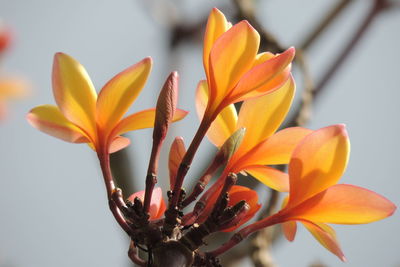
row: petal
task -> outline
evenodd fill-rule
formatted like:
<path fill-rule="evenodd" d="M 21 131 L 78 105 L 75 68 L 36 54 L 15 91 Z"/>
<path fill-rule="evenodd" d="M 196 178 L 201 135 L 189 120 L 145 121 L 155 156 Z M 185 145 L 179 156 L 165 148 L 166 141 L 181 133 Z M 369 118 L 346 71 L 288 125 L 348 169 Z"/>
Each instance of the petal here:
<path fill-rule="evenodd" d="M 225 141 L 234 133 L 237 128 L 236 126 L 237 122 L 237 113 L 235 108 L 233 104 L 229 105 L 221 111 L 209 128 L 206 134 L 208 138 L 214 145 L 218 147 L 222 146 Z M 198 115 L 201 121 L 204 114 L 207 104 L 208 100 L 208 95 L 207 84 L 204 80 L 199 83 L 196 93 L 196 108 Z"/>
<path fill-rule="evenodd" d="M 302 221 L 302 223 L 318 242 L 344 262 L 346 261 L 346 259 L 341 249 L 335 233 L 334 229 L 327 225 L 322 223 L 314 223 L 310 222 Z"/>
<path fill-rule="evenodd" d="M 150 109 L 144 110 L 133 114 L 121 120 L 119 124 L 115 128 L 112 135 L 119 135 L 127 132 L 146 128 L 150 128 L 154 126 L 155 118 L 155 107 Z M 172 121 L 174 122 L 178 121 L 182 119 L 186 116 L 188 112 L 180 109 L 176 109 L 175 113 Z"/>
<path fill-rule="evenodd" d="M 252 91 L 257 90 L 265 94 L 278 88 L 282 84 L 284 83 L 289 76 L 290 70 L 291 68 L 287 69 L 294 57 L 295 53 L 295 49 L 293 47 L 280 54 L 254 67 L 243 76 L 232 92 L 229 96 L 229 103 L 237 102 L 244 95 Z M 283 77 L 279 76 L 284 70 L 286 70 Z M 276 78 L 279 77 L 279 79 L 272 82 L 274 78 Z M 268 86 L 264 85 L 268 84 Z"/>
<path fill-rule="evenodd" d="M 0 99 L 17 98 L 25 97 L 28 94 L 27 90 L 29 86 L 27 82 L 20 78 L 8 77 L 1 77 L 0 82 Z"/>
<path fill-rule="evenodd" d="M 67 119 L 85 131 L 92 139 L 96 139 L 96 124 L 95 119 L 96 101 L 97 95 L 89 76 L 83 66 L 73 58 L 68 55 L 61 53 L 57 53 L 54 58 L 52 78 L 53 92 L 56 102 L 62 113 Z"/>
<path fill-rule="evenodd" d="M 246 134 L 242 143 L 242 148 L 248 151 L 261 142 L 272 135 L 276 131 L 283 121 L 288 112 L 293 99 L 295 88 L 294 80 L 291 78 L 285 85 L 278 90 L 270 94 L 244 101 L 239 112 L 238 127 L 242 127 L 246 128 Z"/>
<path fill-rule="evenodd" d="M 297 225 L 296 221 L 288 221 L 281 224 L 283 233 L 287 240 L 291 242 L 294 240 L 297 230 Z"/>
<path fill-rule="evenodd" d="M 182 137 L 176 137 L 170 148 L 168 165 L 169 169 L 170 184 L 170 188 L 171 190 L 174 188 L 176 176 L 179 166 L 186 152 L 186 150 L 183 139 Z"/>
<path fill-rule="evenodd" d="M 344 171 L 348 161 L 350 149 L 349 139 L 344 125 L 334 125 L 317 130 L 306 136 L 299 144 L 294 151 L 289 166 L 290 188 L 290 194 L 289 205 L 295 205 L 337 183 Z"/>
<path fill-rule="evenodd" d="M 380 220 L 392 215 L 396 208 L 394 204 L 382 196 L 369 190 L 356 186 L 343 184 L 339 184 L 333 186 L 322 192 L 314 196 L 288 211 L 289 217 L 292 218 L 299 218 L 315 222 L 320 222 L 338 224 L 364 224 Z"/>
<path fill-rule="evenodd" d="M 75 143 L 83 143 L 90 142 L 88 136 L 78 127 L 66 119 L 60 111 L 56 106 L 48 105 L 43 105 L 34 108 L 28 113 L 26 118 L 31 125 L 39 130 L 57 138 L 61 139 L 68 142 Z"/>
<path fill-rule="evenodd" d="M 230 27 L 223 13 L 216 8 L 213 8 L 209 15 L 205 32 L 203 48 L 203 63 L 207 78 L 209 80 L 209 58 L 211 49 L 215 42 L 223 33 L 227 31 Z"/>
<path fill-rule="evenodd" d="M 291 128 L 287 128 L 276 133 L 270 137 L 266 140 L 257 145 L 251 150 L 245 154 L 241 155 L 237 152 L 233 157 L 231 161 L 234 162 L 240 162 L 241 166 L 254 165 L 264 165 L 287 164 L 289 161 L 293 151 L 300 141 L 305 137 L 313 131 L 311 130 L 300 127 L 293 127 Z"/>
<path fill-rule="evenodd" d="M 3 24 L 4 23 L 0 22 L 0 54 L 4 52 L 9 47 L 13 40 L 13 35 L 11 29 Z"/>
<path fill-rule="evenodd" d="M 150 203 L 149 216 L 150 214 L 150 220 L 154 220 L 160 218 L 163 214 L 166 208 L 166 205 L 164 200 L 162 196 L 162 191 L 160 187 L 155 187 L 153 191 L 152 196 Z M 140 198 L 143 202 L 144 200 L 145 190 L 134 193 L 127 199 L 132 202 L 133 202 L 136 197 Z"/>
<path fill-rule="evenodd" d="M 97 120 L 100 127 L 103 128 L 112 129 L 120 120 L 127 111 L 133 102 L 137 97 L 143 88 L 146 82 L 152 66 L 152 60 L 148 57 L 121 72 L 111 79 L 102 89 L 99 95 L 97 103 Z"/>
<path fill-rule="evenodd" d="M 289 179 L 287 174 L 276 169 L 267 166 L 259 165 L 255 165 L 253 166 L 249 166 L 244 168 L 244 170 L 261 182 L 271 188 L 281 192 L 288 192 L 289 190 Z"/>
<path fill-rule="evenodd" d="M 6 117 L 8 113 L 7 111 L 7 107 L 6 103 L 4 103 L 1 99 L 0 101 L 0 121 L 4 120 Z"/>
<path fill-rule="evenodd" d="M 210 98 L 214 104 L 213 108 L 217 107 L 228 93 L 239 81 L 243 74 L 246 73 L 253 63 L 253 62 L 258 50 L 260 37 L 256 30 L 246 21 L 242 21 L 231 28 L 219 37 L 210 51 L 210 78 L 209 82 L 210 88 Z"/>
<path fill-rule="evenodd" d="M 126 147 L 130 144 L 130 139 L 127 138 L 122 136 L 116 136 L 112 142 L 111 142 L 109 150 L 109 153 L 113 153 L 118 151 Z"/>

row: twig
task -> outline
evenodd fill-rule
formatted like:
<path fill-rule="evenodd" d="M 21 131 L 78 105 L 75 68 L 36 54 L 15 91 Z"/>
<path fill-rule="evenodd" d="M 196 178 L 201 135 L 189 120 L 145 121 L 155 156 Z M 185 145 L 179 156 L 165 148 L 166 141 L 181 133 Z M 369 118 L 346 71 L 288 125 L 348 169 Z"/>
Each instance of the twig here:
<path fill-rule="evenodd" d="M 309 47 L 332 22 L 337 19 L 340 14 L 347 8 L 350 3 L 355 2 L 352 0 L 339 0 L 339 1 L 323 18 L 304 40 L 304 41 L 301 42 L 299 47 L 303 50 L 307 50 Z"/>
<path fill-rule="evenodd" d="M 294 114 L 285 127 L 295 126 L 300 124 L 303 125 L 308 122 L 310 118 L 310 113 L 309 113 L 312 104 L 325 88 L 328 83 L 337 71 L 346 61 L 351 53 L 354 49 L 378 14 L 392 6 L 387 0 L 374 0 L 374 3 L 371 9 L 368 13 L 358 29 L 348 43 L 344 47 L 340 54 L 327 70 L 315 87 L 304 94 L 302 103 L 297 107 Z"/>

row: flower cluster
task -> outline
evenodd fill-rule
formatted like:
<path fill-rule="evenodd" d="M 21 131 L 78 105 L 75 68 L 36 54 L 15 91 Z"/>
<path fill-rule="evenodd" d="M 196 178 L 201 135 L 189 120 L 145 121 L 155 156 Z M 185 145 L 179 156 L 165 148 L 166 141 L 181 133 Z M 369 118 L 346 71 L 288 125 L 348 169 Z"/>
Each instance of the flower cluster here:
<path fill-rule="evenodd" d="M 6 102 L 9 100 L 22 98 L 22 97 L 26 96 L 28 86 L 26 81 L 19 77 L 2 74 L 1 72 L 0 77 L 0 120 L 2 120 L 7 116 L 7 111 Z M 11 30 L 0 22 L 0 61 L 5 53 L 7 51 L 11 44 L 12 39 L 12 35 Z"/>
<path fill-rule="evenodd" d="M 278 130 L 289 110 L 295 93 L 295 83 L 291 73 L 291 65 L 295 52 L 293 47 L 279 54 L 265 52 L 259 53 L 260 34 L 245 20 L 232 26 L 218 9 L 213 9 L 209 16 L 204 39 L 203 62 L 206 80 L 199 81 L 195 103 L 201 123 L 187 150 L 182 137 L 176 137 L 170 149 L 168 165 L 169 169 L 170 187 L 167 206 L 163 200 L 161 188 L 154 188 L 157 181 L 159 153 L 171 122 L 183 119 L 187 112 L 177 108 L 178 76 L 174 71 L 166 80 L 155 107 L 122 118 L 144 86 L 150 71 L 152 62 L 150 58 L 146 58 L 112 78 L 101 90 L 98 96 L 84 68 L 74 58 L 62 53 L 56 53 L 53 68 L 53 91 L 57 106 L 45 105 L 32 109 L 27 116 L 28 121 L 39 130 L 66 141 L 74 143 L 86 143 L 97 152 L 105 180 L 111 210 L 120 225 L 132 239 L 129 256 L 138 265 L 173 266 L 181 255 L 181 266 L 203 266 L 215 263 L 215 257 L 226 251 L 257 230 L 280 223 L 288 240 L 293 241 L 298 223 L 303 224 L 322 245 L 341 259 L 346 260 L 330 224 L 360 224 L 373 222 L 390 216 L 396 208 L 389 200 L 369 190 L 351 185 L 337 184 L 344 172 L 348 161 L 350 149 L 349 138 L 344 125 L 333 125 L 315 131 L 300 127 Z M 126 147 L 130 140 L 120 135 L 130 131 L 154 126 L 153 143 L 146 179 L 145 190 L 135 193 L 125 200 L 121 191 L 114 184 L 109 163 L 109 154 Z M 214 251 L 203 253 L 197 249 L 203 245 L 203 238 L 217 231 L 233 232 L 253 217 L 261 207 L 256 191 L 236 184 L 238 173 L 252 176 L 268 187 L 287 194 L 280 211 L 244 227 L 235 234 L 232 239 Z M 189 195 L 181 186 L 193 160 L 197 149 L 205 136 L 219 149 Z M 136 248 L 146 246 L 151 249 L 147 263 L 136 255 Z M 214 184 L 207 188 L 208 183 L 218 170 L 222 170 Z M 184 209 L 200 196 L 193 209 L 185 214 Z M 274 165 L 288 165 L 288 172 L 276 169 Z M 242 102 L 238 113 L 233 103 Z"/>

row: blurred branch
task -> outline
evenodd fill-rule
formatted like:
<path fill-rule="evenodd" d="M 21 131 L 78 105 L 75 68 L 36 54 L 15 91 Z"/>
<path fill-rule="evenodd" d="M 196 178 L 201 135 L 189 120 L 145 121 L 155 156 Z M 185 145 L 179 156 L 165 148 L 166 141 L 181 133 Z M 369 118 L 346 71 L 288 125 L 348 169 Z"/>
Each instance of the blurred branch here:
<path fill-rule="evenodd" d="M 317 25 L 304 40 L 304 41 L 300 43 L 300 46 L 302 50 L 307 50 L 312 43 L 319 37 L 322 32 L 326 30 L 326 29 L 333 21 L 337 19 L 340 14 L 347 8 L 350 3 L 355 2 L 352 0 L 339 0 L 337 4 L 330 10 L 328 12 Z"/>
<path fill-rule="evenodd" d="M 343 48 L 340 54 L 332 63 L 324 74 L 315 85 L 308 66 L 308 61 L 304 51 L 309 49 L 311 46 L 321 35 L 354 1 L 352 0 L 338 0 L 335 4 L 302 41 L 297 49 L 297 54 L 295 60 L 295 64 L 299 69 L 303 78 L 303 83 L 302 98 L 300 104 L 296 107 L 293 114 L 283 128 L 294 126 L 303 126 L 307 124 L 311 117 L 311 109 L 313 104 L 320 93 L 325 89 L 327 84 L 337 71 L 344 63 L 373 21 L 381 11 L 389 9 L 391 7 L 399 7 L 398 2 L 387 0 L 373 0 L 373 5 L 371 9 L 365 17 L 358 29 Z M 279 227 L 271 227 L 258 232 L 251 241 L 251 246 L 241 247 L 241 249 L 232 249 L 225 259 L 225 263 L 228 265 L 250 254 L 255 266 L 275 266 L 269 253 L 271 246 L 280 234 Z M 251 25 L 259 32 L 261 37 L 260 50 L 264 51 L 266 50 L 275 53 L 280 53 L 286 49 L 260 22 L 255 15 L 255 0 L 233 0 L 237 20 L 248 20 Z M 180 43 L 194 40 L 200 42 L 200 34 L 207 19 L 206 16 L 198 22 L 192 23 L 183 20 L 174 12 L 174 18 L 162 24 L 170 29 L 170 49 L 174 50 L 178 47 Z M 276 210 L 279 196 L 277 191 L 271 190 L 269 196 L 265 210 L 261 212 L 262 216 L 267 216 Z"/>
<path fill-rule="evenodd" d="M 374 2 L 371 8 L 355 33 L 336 58 L 314 88 L 312 86 L 307 89 L 305 86 L 302 102 L 296 108 L 294 114 L 285 126 L 283 128 L 301 125 L 305 125 L 310 120 L 312 104 L 326 87 L 328 83 L 337 71 L 341 68 L 364 35 L 376 17 L 383 11 L 387 10 L 392 7 L 395 7 L 387 0 L 373 0 Z"/>
<path fill-rule="evenodd" d="M 322 77 L 316 87 L 314 87 L 306 58 L 303 51 L 309 48 L 310 46 L 343 11 L 348 7 L 352 0 L 340 0 L 317 25 L 313 31 L 305 38 L 297 52 L 295 61 L 297 65 L 302 73 L 304 81 L 302 99 L 289 122 L 284 128 L 296 126 L 303 126 L 307 124 L 311 117 L 311 108 L 316 98 L 322 91 L 328 82 L 343 64 L 347 58 L 371 24 L 374 19 L 378 14 L 392 6 L 387 0 L 374 0 L 373 6 L 367 15 L 359 28 L 349 42 L 344 48 L 337 59 L 332 64 L 328 70 Z M 261 47 L 272 52 L 277 53 L 284 51 L 284 48 L 279 43 L 259 22 L 255 16 L 255 10 L 254 1 L 250 0 L 232 0 L 238 9 L 238 18 L 248 20 L 261 35 Z M 276 226 L 259 231 L 252 240 L 250 249 L 252 262 L 257 267 L 273 267 L 274 265 L 272 258 L 269 251 L 270 247 L 276 239 L 273 238 L 276 232 Z M 276 190 L 270 190 L 270 194 L 267 204 L 266 209 L 261 213 L 261 217 L 270 215 L 276 207 L 279 194 Z M 229 253 L 235 256 L 236 250 Z"/>

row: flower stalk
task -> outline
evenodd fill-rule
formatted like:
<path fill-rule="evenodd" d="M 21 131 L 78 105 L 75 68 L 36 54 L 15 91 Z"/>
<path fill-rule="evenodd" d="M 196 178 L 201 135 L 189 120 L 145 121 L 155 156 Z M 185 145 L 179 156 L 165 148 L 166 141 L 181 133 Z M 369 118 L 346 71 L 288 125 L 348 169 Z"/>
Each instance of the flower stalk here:
<path fill-rule="evenodd" d="M 162 145 L 167 134 L 169 126 L 172 121 L 177 107 L 178 91 L 178 76 L 177 72 L 172 72 L 167 79 L 161 91 L 157 102 L 155 120 L 153 135 L 153 145 L 146 178 L 146 186 L 143 211 L 148 214 L 153 190 L 155 185 L 157 182 L 158 162 Z"/>

